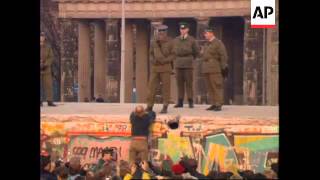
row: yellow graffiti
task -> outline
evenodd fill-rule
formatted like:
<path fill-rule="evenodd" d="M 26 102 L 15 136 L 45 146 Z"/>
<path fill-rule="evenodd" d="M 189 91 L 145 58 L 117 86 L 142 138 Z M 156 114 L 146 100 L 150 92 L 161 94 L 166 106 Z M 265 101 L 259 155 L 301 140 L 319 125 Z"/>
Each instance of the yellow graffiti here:
<path fill-rule="evenodd" d="M 219 166 L 221 171 L 225 171 L 226 170 L 225 163 L 225 159 L 227 155 L 228 151 L 227 147 L 219 144 L 215 144 L 211 143 L 209 146 L 208 157 L 206 158 L 208 158 L 205 165 L 204 170 L 204 174 L 208 174 L 210 170 L 211 170 L 214 163 L 217 163 Z"/>
<path fill-rule="evenodd" d="M 41 124 L 41 128 L 44 132 L 45 134 L 50 135 L 55 132 L 59 132 L 63 134 L 65 133 L 65 130 L 64 123 L 52 123 L 42 122 Z"/>
<path fill-rule="evenodd" d="M 179 135 L 168 132 L 168 139 L 164 141 L 164 147 L 169 147 L 165 149 L 165 154 L 172 155 L 177 154 L 177 152 L 181 153 L 178 155 L 181 157 L 185 155 L 189 157 L 193 157 L 193 155 L 190 142 L 188 138 L 179 136 Z"/>
<path fill-rule="evenodd" d="M 234 138 L 234 142 L 235 146 L 239 146 L 239 145 L 248 143 L 257 141 L 262 140 L 271 136 L 235 136 Z"/>

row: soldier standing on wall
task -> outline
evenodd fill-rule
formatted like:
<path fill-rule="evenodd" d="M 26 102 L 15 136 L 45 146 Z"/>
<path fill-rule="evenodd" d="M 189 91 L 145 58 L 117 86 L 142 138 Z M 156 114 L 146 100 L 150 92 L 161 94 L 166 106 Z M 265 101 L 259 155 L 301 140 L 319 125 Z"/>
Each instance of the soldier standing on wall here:
<path fill-rule="evenodd" d="M 212 26 L 205 29 L 204 35 L 207 41 L 204 47 L 203 53 L 201 55 L 201 62 L 202 60 L 201 69 L 201 74 L 204 75 L 207 86 L 207 88 L 212 100 L 212 105 L 206 110 L 221 111 L 222 106 L 224 101 L 224 96 L 223 91 L 224 93 L 223 82 L 224 78 L 227 78 L 228 74 L 227 55 L 226 49 L 222 41 L 221 41 L 215 37 Z"/>
<path fill-rule="evenodd" d="M 186 89 L 187 93 L 189 105 L 189 108 L 193 108 L 193 62 L 195 58 L 199 56 L 200 50 L 195 38 L 188 34 L 189 30 L 189 24 L 185 22 L 181 22 L 179 26 L 180 30 L 180 35 L 174 39 L 174 49 L 175 57 L 174 64 L 176 72 L 176 76 L 178 91 L 178 103 L 173 107 L 178 108 L 183 107 L 183 101 Z"/>
<path fill-rule="evenodd" d="M 172 40 L 167 36 L 167 32 L 168 26 L 164 25 L 157 26 L 158 34 L 156 38 L 151 45 L 150 51 L 151 73 L 149 83 L 149 90 L 147 100 L 147 111 L 152 111 L 155 99 L 156 92 L 156 88 L 161 82 L 162 84 L 163 103 L 163 107 L 160 113 L 167 113 L 167 111 L 170 99 L 170 88 L 171 80 L 170 76 L 172 71 L 172 64 L 174 57 L 172 50 Z"/>
<path fill-rule="evenodd" d="M 52 74 L 51 66 L 53 62 L 53 53 L 51 48 L 47 42 L 44 34 L 45 33 L 41 33 L 40 38 L 40 62 L 41 84 L 42 90 L 44 90 L 46 95 L 46 99 L 48 103 L 48 106 L 57 106 L 53 103 L 53 99 Z M 42 106 L 42 95 L 41 93 L 40 106 Z"/>

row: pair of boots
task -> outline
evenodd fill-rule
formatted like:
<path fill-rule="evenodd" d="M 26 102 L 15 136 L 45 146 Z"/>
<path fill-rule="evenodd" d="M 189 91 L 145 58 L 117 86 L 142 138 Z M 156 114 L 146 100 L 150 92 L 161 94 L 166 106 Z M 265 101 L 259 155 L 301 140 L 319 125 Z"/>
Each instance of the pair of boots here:
<path fill-rule="evenodd" d="M 161 114 L 165 114 L 169 111 L 167 111 L 168 107 L 168 105 L 163 105 L 163 107 L 161 111 L 160 112 Z M 151 112 L 149 111 L 153 111 L 153 106 L 148 106 L 146 109 L 146 111 Z"/>
<path fill-rule="evenodd" d="M 55 104 L 51 101 L 46 101 L 48 102 L 48 106 L 58 106 Z M 41 100 L 40 102 L 40 106 L 43 106 L 43 104 Z"/>
<path fill-rule="evenodd" d="M 210 110 L 217 111 L 221 111 L 221 107 L 223 106 L 220 105 L 211 105 L 210 107 L 205 110 L 207 110 L 212 111 Z"/>
<path fill-rule="evenodd" d="M 173 107 L 178 108 L 183 107 L 183 99 L 178 99 L 178 103 Z M 189 108 L 194 108 L 193 101 L 193 99 L 188 99 L 189 104 Z"/>

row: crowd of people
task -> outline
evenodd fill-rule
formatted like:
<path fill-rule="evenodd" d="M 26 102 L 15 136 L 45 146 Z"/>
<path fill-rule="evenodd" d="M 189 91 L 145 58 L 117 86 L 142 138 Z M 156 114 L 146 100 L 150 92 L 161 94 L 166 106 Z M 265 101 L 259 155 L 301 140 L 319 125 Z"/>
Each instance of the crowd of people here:
<path fill-rule="evenodd" d="M 235 173 L 229 172 L 221 172 L 218 170 L 212 170 L 206 175 L 203 174 L 197 171 L 198 165 L 197 160 L 186 157 L 183 157 L 178 163 L 174 164 L 172 160 L 163 160 L 160 165 L 156 165 L 151 162 L 137 158 L 134 162 L 130 162 L 122 160 L 117 162 L 112 159 L 112 150 L 107 148 L 103 151 L 101 159 L 98 159 L 95 167 L 82 166 L 80 157 L 74 156 L 67 162 L 58 161 L 52 162 L 50 159 L 50 155 L 41 155 L 41 180 L 115 180 L 147 179 L 277 179 L 278 169 L 278 164 L 276 163 L 272 164 L 270 169 L 267 170 L 263 173 L 255 173 L 251 170 L 239 171 Z"/>

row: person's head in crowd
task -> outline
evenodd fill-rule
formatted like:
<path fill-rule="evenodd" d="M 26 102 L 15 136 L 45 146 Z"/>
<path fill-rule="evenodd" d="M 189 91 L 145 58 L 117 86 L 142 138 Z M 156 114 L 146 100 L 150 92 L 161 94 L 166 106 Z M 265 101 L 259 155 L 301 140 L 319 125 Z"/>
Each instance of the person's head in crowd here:
<path fill-rule="evenodd" d="M 61 166 L 58 168 L 57 169 L 56 173 L 57 171 L 58 180 L 66 180 L 68 179 L 69 169 L 65 166 Z"/>
<path fill-rule="evenodd" d="M 238 174 L 234 174 L 228 179 L 240 179 L 240 180 L 244 178 L 242 177 Z"/>
<path fill-rule="evenodd" d="M 273 170 L 269 169 L 265 170 L 263 174 L 269 179 L 277 179 L 277 175 Z"/>
<path fill-rule="evenodd" d="M 75 180 L 86 180 L 85 177 L 81 176 L 78 176 L 73 179 Z"/>
<path fill-rule="evenodd" d="M 164 176 L 170 177 L 174 174 L 173 173 L 171 170 L 172 164 L 173 166 L 173 161 L 170 159 L 166 159 L 162 161 L 161 166 L 161 175 Z"/>
<path fill-rule="evenodd" d="M 229 175 L 231 175 L 224 172 L 219 172 L 216 177 L 216 179 L 229 179 Z"/>
<path fill-rule="evenodd" d="M 149 167 L 155 174 L 160 175 L 161 173 L 160 167 L 158 167 L 154 165 L 153 164 L 151 161 L 148 161 Z"/>
<path fill-rule="evenodd" d="M 140 167 L 143 169 L 141 170 L 148 171 L 149 171 L 150 167 L 148 161 L 144 160 L 140 162 Z"/>
<path fill-rule="evenodd" d="M 210 179 L 214 179 L 218 176 L 219 172 L 215 170 L 210 170 L 208 174 L 207 175 L 208 178 Z"/>
<path fill-rule="evenodd" d="M 197 167 L 198 167 L 198 163 L 197 160 L 193 159 L 188 159 L 187 162 L 188 166 L 186 167 L 190 168 L 187 170 L 190 172 L 196 171 Z"/>
<path fill-rule="evenodd" d="M 174 175 L 180 175 L 184 173 L 185 172 L 185 168 L 180 164 L 174 164 L 171 168 L 172 171 Z"/>
<path fill-rule="evenodd" d="M 98 178 L 96 177 L 95 176 L 95 175 L 93 171 L 88 171 L 86 174 L 86 180 L 95 180 Z"/>
<path fill-rule="evenodd" d="M 238 171 L 239 175 L 243 177 L 244 178 L 252 178 L 254 174 L 255 173 L 251 170 L 245 170 L 243 171 Z"/>
<path fill-rule="evenodd" d="M 229 179 L 232 175 L 233 177 L 233 173 L 231 172 L 224 172 L 225 176 Z"/>
<path fill-rule="evenodd" d="M 253 179 L 260 179 L 258 180 L 263 179 L 267 179 L 267 178 L 264 174 L 260 173 L 256 173 L 255 175 L 254 173 Z"/>
<path fill-rule="evenodd" d="M 118 176 L 113 176 L 113 178 L 112 176 L 110 180 L 122 180 L 122 178 Z"/>
<path fill-rule="evenodd" d="M 80 157 L 75 156 L 71 158 L 69 162 L 69 174 L 72 176 L 80 173 L 81 167 L 81 161 Z"/>
<path fill-rule="evenodd" d="M 98 175 L 100 179 L 104 179 L 110 177 L 111 177 L 112 168 L 110 164 L 106 164 L 105 166 L 104 164 L 104 167 L 98 171 Z"/>
<path fill-rule="evenodd" d="M 43 155 L 40 157 L 41 163 L 40 161 L 41 169 L 42 171 L 46 171 L 52 173 L 55 171 L 55 163 L 51 161 L 51 157 L 50 155 L 44 156 Z"/>
<path fill-rule="evenodd" d="M 108 161 L 112 160 L 113 149 L 106 147 L 107 148 L 103 149 L 102 154 L 102 158 L 104 161 Z"/>
<path fill-rule="evenodd" d="M 271 164 L 271 168 L 278 176 L 278 163 L 273 163 Z"/>
<path fill-rule="evenodd" d="M 174 174 L 170 177 L 168 178 L 172 179 L 176 179 L 179 180 L 184 179 L 182 175 L 178 175 Z"/>
<path fill-rule="evenodd" d="M 63 164 L 63 160 L 62 159 L 58 159 L 55 161 L 55 165 L 56 169 L 62 166 Z"/>
<path fill-rule="evenodd" d="M 189 158 L 187 156 L 183 156 L 183 158 L 182 156 L 179 162 L 179 164 L 183 166 L 186 170 L 186 171 L 191 168 L 189 166 L 188 168 L 188 163 L 187 162 Z"/>
<path fill-rule="evenodd" d="M 40 158 L 40 162 L 41 168 L 40 166 L 41 170 L 48 169 L 49 164 L 50 166 L 51 159 L 50 161 L 50 156 L 48 155 L 41 155 Z"/>

